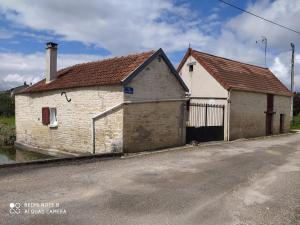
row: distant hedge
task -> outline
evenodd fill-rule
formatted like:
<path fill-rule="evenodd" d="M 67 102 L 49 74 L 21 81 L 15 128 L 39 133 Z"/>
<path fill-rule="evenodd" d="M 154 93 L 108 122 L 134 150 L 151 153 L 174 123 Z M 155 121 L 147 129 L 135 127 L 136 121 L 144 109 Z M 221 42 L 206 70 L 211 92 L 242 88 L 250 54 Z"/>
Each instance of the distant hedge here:
<path fill-rule="evenodd" d="M 0 115 L 3 116 L 13 116 L 15 113 L 15 104 L 14 97 L 7 93 L 0 93 Z"/>
<path fill-rule="evenodd" d="M 293 109 L 293 113 L 294 115 L 298 115 L 300 112 L 300 92 L 295 92 L 294 95 Z"/>

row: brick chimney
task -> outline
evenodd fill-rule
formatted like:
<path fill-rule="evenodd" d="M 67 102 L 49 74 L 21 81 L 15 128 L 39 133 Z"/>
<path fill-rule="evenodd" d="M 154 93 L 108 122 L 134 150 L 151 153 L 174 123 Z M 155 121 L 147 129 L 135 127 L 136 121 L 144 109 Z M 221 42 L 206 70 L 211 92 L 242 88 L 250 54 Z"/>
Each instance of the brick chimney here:
<path fill-rule="evenodd" d="M 52 42 L 48 42 L 47 44 L 46 42 L 46 83 L 48 83 L 56 79 L 57 77 L 57 44 Z"/>

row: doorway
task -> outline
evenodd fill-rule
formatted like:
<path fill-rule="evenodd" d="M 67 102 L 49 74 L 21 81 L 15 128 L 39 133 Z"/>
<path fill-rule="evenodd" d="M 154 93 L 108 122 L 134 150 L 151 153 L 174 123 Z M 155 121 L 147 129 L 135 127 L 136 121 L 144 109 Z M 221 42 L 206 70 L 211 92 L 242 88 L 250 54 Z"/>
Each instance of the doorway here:
<path fill-rule="evenodd" d="M 285 115 L 284 114 L 280 114 L 280 127 L 279 131 L 280 133 L 284 133 L 284 123 Z"/>

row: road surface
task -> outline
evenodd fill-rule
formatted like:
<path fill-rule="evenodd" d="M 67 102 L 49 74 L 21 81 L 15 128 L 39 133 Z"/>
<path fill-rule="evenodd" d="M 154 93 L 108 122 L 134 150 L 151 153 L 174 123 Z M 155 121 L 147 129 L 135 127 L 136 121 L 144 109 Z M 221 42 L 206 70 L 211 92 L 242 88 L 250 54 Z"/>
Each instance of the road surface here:
<path fill-rule="evenodd" d="M 290 224 L 300 224 L 300 134 L 295 134 L 252 140 L 231 142 L 207 146 L 199 146 L 191 148 L 152 154 L 129 158 L 103 161 L 95 159 L 86 161 L 63 164 L 36 165 L 17 168 L 0 168 L 0 225 L 18 225 L 22 224 L 35 225 L 60 225 L 65 224 L 92 225 L 97 224 L 112 225 L 150 225 L 154 224 L 171 225 L 219 225 Z"/>

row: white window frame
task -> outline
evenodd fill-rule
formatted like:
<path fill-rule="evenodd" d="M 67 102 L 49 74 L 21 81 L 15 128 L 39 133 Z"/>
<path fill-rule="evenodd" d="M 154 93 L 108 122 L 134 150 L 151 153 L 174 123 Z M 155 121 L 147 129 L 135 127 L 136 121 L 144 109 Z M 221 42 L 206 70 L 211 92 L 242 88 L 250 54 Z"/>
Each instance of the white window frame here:
<path fill-rule="evenodd" d="M 55 108 L 49 108 L 49 112 L 50 112 L 49 114 L 50 118 L 50 122 L 49 127 L 54 128 L 58 126 L 57 113 L 57 109 Z"/>

